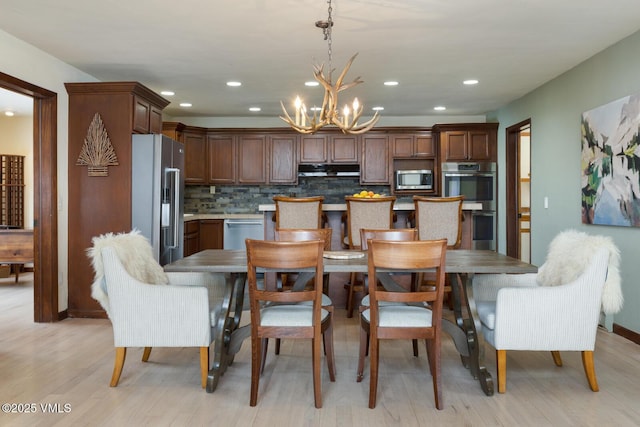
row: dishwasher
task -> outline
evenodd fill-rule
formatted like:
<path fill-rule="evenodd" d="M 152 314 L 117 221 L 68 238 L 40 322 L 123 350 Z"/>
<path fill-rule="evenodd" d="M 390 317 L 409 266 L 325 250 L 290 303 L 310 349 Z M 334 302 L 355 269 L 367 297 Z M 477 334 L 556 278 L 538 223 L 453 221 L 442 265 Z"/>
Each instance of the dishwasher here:
<path fill-rule="evenodd" d="M 235 218 L 233 219 L 224 219 L 223 244 L 223 248 L 228 249 L 245 250 L 245 238 L 264 240 L 264 218 Z"/>

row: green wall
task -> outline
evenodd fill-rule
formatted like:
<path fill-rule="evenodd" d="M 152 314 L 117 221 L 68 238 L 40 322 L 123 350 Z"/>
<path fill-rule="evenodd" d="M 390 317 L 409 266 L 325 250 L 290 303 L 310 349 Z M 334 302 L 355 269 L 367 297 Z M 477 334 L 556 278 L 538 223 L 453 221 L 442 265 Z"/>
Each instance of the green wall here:
<path fill-rule="evenodd" d="M 498 145 L 500 171 L 499 180 L 499 218 L 505 218 L 505 129 L 526 119 L 531 119 L 531 205 L 532 225 L 531 229 L 532 263 L 539 265 L 544 262 L 547 247 L 552 238 L 560 231 L 571 228 L 589 233 L 611 236 L 622 252 L 622 262 L 621 269 L 625 302 L 623 310 L 614 316 L 613 321 L 624 328 L 640 333 L 640 263 L 636 260 L 640 252 L 640 228 L 587 225 L 581 223 L 580 165 L 581 147 L 580 117 L 583 112 L 628 95 L 640 92 L 640 35 L 639 31 L 521 98 L 488 115 L 487 121 L 498 121 L 500 125 Z M 500 251 L 506 251 L 505 221 L 501 219 L 498 231 Z M 549 198 L 548 209 L 543 206 L 544 196 Z"/>

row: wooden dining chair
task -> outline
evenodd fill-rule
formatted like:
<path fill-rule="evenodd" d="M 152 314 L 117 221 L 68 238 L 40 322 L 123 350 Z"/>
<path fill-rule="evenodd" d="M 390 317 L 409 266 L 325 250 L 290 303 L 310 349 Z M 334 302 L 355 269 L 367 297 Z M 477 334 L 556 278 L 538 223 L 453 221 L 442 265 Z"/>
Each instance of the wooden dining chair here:
<path fill-rule="evenodd" d="M 322 408 L 320 358 L 321 360 L 321 338 L 324 338 L 330 381 L 335 382 L 335 367 L 333 343 L 333 318 L 331 312 L 322 307 L 323 246 L 325 241 L 319 240 L 296 242 L 270 241 L 246 239 L 249 294 L 250 298 L 252 362 L 251 378 L 250 406 L 256 406 L 260 379 L 262 355 L 262 344 L 264 339 L 273 338 L 285 338 L 312 339 L 312 358 L 315 407 Z M 258 288 L 257 277 L 257 269 L 264 272 L 298 271 L 309 270 L 314 272 L 314 289 L 296 292 L 278 292 Z"/>
<path fill-rule="evenodd" d="M 326 222 L 326 218 L 322 212 L 323 196 L 303 197 L 290 197 L 279 195 L 273 197 L 275 204 L 275 212 L 273 218 L 276 230 L 281 229 L 307 229 L 322 228 Z"/>
<path fill-rule="evenodd" d="M 379 361 L 379 340 L 384 339 L 425 339 L 427 354 L 433 385 L 435 405 L 437 409 L 443 409 L 440 357 L 441 346 L 442 304 L 444 283 L 446 250 L 446 239 L 431 241 L 415 241 L 405 242 L 374 240 L 368 241 L 368 272 L 370 283 L 385 274 L 385 290 L 380 290 L 375 286 L 369 286 L 370 306 L 360 314 L 361 328 L 368 328 L 370 335 L 370 379 L 369 408 L 375 408 L 376 404 Z M 400 284 L 392 285 L 398 275 L 389 275 L 388 272 L 413 272 L 436 268 L 436 281 L 434 290 L 409 292 Z M 362 372 L 358 372 L 358 381 L 362 379 Z M 360 358 L 365 354 L 360 348 Z M 382 305 L 383 301 L 394 305 Z"/>
<path fill-rule="evenodd" d="M 361 250 L 360 229 L 389 229 L 393 228 L 394 218 L 393 208 L 396 198 L 395 196 L 385 196 L 377 198 L 362 198 L 351 196 L 345 196 L 346 208 L 346 218 L 341 237 L 343 242 L 346 242 L 348 248 L 352 250 Z M 349 282 L 345 286 L 348 292 L 346 305 L 347 313 L 347 317 L 352 318 L 355 305 L 354 296 L 355 292 L 363 290 L 363 282 L 357 279 L 357 274 L 351 273 Z"/>
<path fill-rule="evenodd" d="M 364 229 L 360 229 L 361 239 L 361 248 L 364 252 L 368 250 L 368 240 L 402 241 L 414 241 L 418 240 L 418 236 L 417 229 L 413 228 L 405 228 L 403 229 L 388 229 L 384 230 Z M 364 357 L 368 352 L 369 332 L 367 327 L 362 329 L 360 350 L 366 353 L 360 358 L 359 362 L 364 363 Z M 370 303 L 370 298 L 368 294 L 368 287 L 370 284 L 366 285 L 367 278 L 364 278 L 365 284 L 365 294 L 360 303 L 359 312 L 361 313 L 369 307 Z M 418 357 L 418 345 L 417 340 L 413 340 L 413 352 L 415 357 Z M 362 374 L 363 366 L 358 366 L 358 372 Z M 416 280 L 416 276 L 412 274 L 412 280 Z M 376 286 L 382 285 L 377 282 Z M 389 304 L 384 302 L 381 304 Z"/>
<path fill-rule="evenodd" d="M 464 200 L 464 196 L 441 197 L 434 197 L 414 196 L 413 199 L 415 208 L 413 217 L 414 225 L 418 230 L 419 239 L 424 240 L 447 239 L 447 249 L 460 249 L 462 238 L 462 226 L 463 220 L 462 205 Z M 434 279 L 433 274 L 419 274 L 417 283 L 421 286 L 433 286 Z M 451 284 L 449 278 L 445 277 L 445 296 L 448 301 L 449 306 L 451 309 L 453 305 L 450 297 L 451 293 Z"/>
<path fill-rule="evenodd" d="M 319 228 L 317 229 L 280 229 L 275 231 L 275 241 L 298 241 L 321 240 L 324 242 L 323 251 L 331 250 L 332 228 Z M 311 273 L 304 273 L 301 275 L 287 273 L 283 273 L 277 281 L 278 283 L 277 288 L 280 290 L 290 289 L 294 291 L 304 290 L 309 286 L 314 286 L 313 282 L 314 278 Z M 322 300 L 322 306 L 333 314 L 333 303 L 328 294 L 329 278 L 329 273 L 324 273 L 322 287 L 323 291 Z M 263 370 L 266 358 L 268 343 L 265 339 L 263 353 Z M 280 338 L 276 339 L 275 354 L 279 354 L 280 350 Z M 295 279 L 292 281 L 293 285 L 288 289 L 283 282 L 291 279 Z"/>

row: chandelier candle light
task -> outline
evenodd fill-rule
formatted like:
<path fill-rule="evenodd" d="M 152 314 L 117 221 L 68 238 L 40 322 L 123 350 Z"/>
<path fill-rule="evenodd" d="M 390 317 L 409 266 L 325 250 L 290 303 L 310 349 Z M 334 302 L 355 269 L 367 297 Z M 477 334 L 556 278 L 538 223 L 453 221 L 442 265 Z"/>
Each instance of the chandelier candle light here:
<path fill-rule="evenodd" d="M 364 108 L 356 97 L 353 101 L 351 109 L 346 104 L 340 116 L 338 109 L 338 93 L 364 82 L 358 76 L 351 83 L 343 83 L 345 77 L 358 53 L 352 56 L 336 81 L 335 86 L 332 82 L 331 75 L 332 45 L 331 30 L 333 26 L 331 0 L 328 0 L 328 21 L 316 21 L 315 26 L 323 29 L 324 37 L 328 42 L 328 51 L 329 65 L 328 78 L 324 73 L 324 64 L 314 66 L 314 78 L 325 88 L 324 97 L 321 109 L 314 109 L 313 116 L 309 116 L 306 106 L 297 95 L 294 103 L 295 113 L 294 119 L 289 115 L 283 103 L 281 103 L 284 114 L 280 118 L 286 122 L 295 130 L 304 134 L 312 134 L 327 125 L 334 125 L 347 134 L 362 134 L 371 129 L 377 122 L 380 114 L 376 111 L 373 117 L 364 123 L 358 124 Z"/>

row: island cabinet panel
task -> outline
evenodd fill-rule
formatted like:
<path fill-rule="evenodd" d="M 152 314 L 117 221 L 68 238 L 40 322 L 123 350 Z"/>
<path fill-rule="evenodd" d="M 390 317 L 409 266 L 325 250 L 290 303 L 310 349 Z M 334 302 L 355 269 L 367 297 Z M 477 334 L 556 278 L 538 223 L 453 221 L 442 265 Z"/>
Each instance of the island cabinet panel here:
<path fill-rule="evenodd" d="M 362 140 L 362 159 L 360 175 L 360 183 L 363 184 L 389 185 L 390 181 L 390 168 L 388 138 L 386 135 L 363 135 Z"/>
<path fill-rule="evenodd" d="M 296 146 L 297 138 L 293 135 L 272 135 L 269 139 L 270 142 L 268 151 L 269 159 L 268 170 L 269 168 L 269 183 L 278 184 L 297 184 L 297 167 Z"/>
<path fill-rule="evenodd" d="M 480 123 L 478 124 L 458 124 L 436 125 L 433 129 L 438 136 L 440 146 L 441 160 L 445 162 L 468 161 L 488 161 L 495 162 L 497 159 L 497 123 Z"/>
<path fill-rule="evenodd" d="M 359 163 L 360 157 L 359 143 L 358 138 L 354 135 L 331 135 L 329 138 L 329 143 L 330 163 Z"/>
<path fill-rule="evenodd" d="M 309 163 L 313 164 L 318 163 L 328 163 L 327 137 L 323 135 L 302 135 L 300 139 L 299 150 L 299 163 Z"/>
<path fill-rule="evenodd" d="M 236 170 L 236 144 L 233 136 L 228 135 L 207 134 L 207 156 L 202 159 L 208 159 L 208 184 L 235 184 Z"/>
<path fill-rule="evenodd" d="M 238 172 L 236 184 L 265 184 L 267 180 L 267 151 L 266 136 L 262 135 L 243 135 L 238 137 L 237 144 L 237 172 Z"/>

